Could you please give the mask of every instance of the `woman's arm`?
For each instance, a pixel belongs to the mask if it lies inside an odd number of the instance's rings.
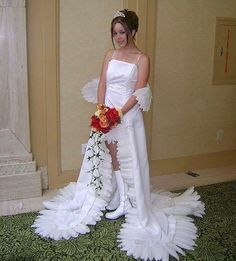
[[[150,64],[149,57],[145,55],[142,55],[140,58],[138,68],[138,79],[135,88],[135,90],[142,88],[146,86],[147,86],[149,76],[150,68]],[[132,95],[129,99],[123,106],[121,109],[123,115],[133,108],[133,106],[137,103],[136,96]]]
[[[104,58],[104,59],[101,72],[100,77],[98,88],[97,97],[98,104],[104,104],[105,99],[106,83],[106,74],[108,66],[108,64],[111,58],[114,51],[115,50],[109,50],[106,54]]]

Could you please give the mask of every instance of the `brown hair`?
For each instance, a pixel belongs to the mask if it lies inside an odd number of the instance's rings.
[[[126,16],[125,17],[121,16],[118,16],[114,18],[113,19],[111,22],[111,37],[114,48],[115,47],[113,39],[113,30],[116,23],[120,23],[124,28],[126,33],[127,39],[127,43],[128,41],[128,35],[130,35],[134,29],[135,33],[132,39],[135,39],[135,35],[138,30],[139,25],[139,21],[138,17],[136,13],[127,9],[125,9],[123,10],[118,11],[122,13]]]

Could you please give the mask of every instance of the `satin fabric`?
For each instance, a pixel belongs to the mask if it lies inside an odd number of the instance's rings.
[[[137,104],[124,115],[120,124],[105,135],[90,135],[85,155],[78,180],[76,184],[72,183],[60,191],[59,195],[51,201],[44,203],[47,210],[42,210],[33,225],[36,229],[36,233],[43,237],[51,238],[56,240],[67,239],[89,232],[89,225],[94,225],[100,219],[113,194],[111,158],[104,142],[117,142],[117,155],[120,166],[121,175],[128,187],[127,195],[132,207],[128,209],[125,220],[117,237],[121,249],[126,251],[127,255],[146,260],[158,260],[167,261],[171,255],[178,259],[180,254],[184,254],[182,249],[193,250],[197,236],[197,229],[189,215],[194,215],[200,217],[204,214],[204,204],[199,200],[200,196],[191,187],[182,194],[176,194],[165,191],[150,191],[149,176],[149,166],[147,154],[145,132],[141,108],[148,110],[150,106],[151,96],[149,87],[145,87],[136,91],[134,89],[138,76],[138,68],[136,64],[112,59],[109,63],[106,78],[106,85],[105,104],[110,107],[116,107],[121,108],[132,95],[136,96]],[[82,94],[87,100],[95,103],[98,85],[98,80],[94,80],[83,88]],[[91,183],[91,170],[96,163],[97,176],[101,179],[102,189],[98,191],[96,185]],[[90,160],[92,147],[101,152],[101,158],[94,163]]]

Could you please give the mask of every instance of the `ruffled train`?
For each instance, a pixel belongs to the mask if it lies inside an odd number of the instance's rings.
[[[33,225],[37,234],[43,237],[56,240],[67,239],[89,232],[89,225],[95,225],[101,218],[114,192],[112,185],[112,179],[111,158],[105,145],[105,141],[110,142],[117,142],[117,157],[119,161],[122,177],[128,186],[127,195],[131,205],[125,217],[125,221],[121,228],[117,238],[121,250],[126,251],[127,255],[146,260],[157,260],[168,261],[170,255],[179,260],[179,254],[184,255],[184,250],[193,250],[197,236],[197,229],[190,215],[200,217],[204,214],[204,204],[200,201],[200,197],[193,187],[180,194],[155,190],[150,193],[149,182],[149,166],[147,157],[144,126],[140,108],[147,111],[150,107],[152,96],[149,86],[137,90],[132,94],[136,96],[138,104],[124,116],[122,123],[105,135],[91,133],[77,183],[71,183],[60,191],[58,195],[52,201],[43,203],[48,210],[42,210]],[[98,83],[98,79],[94,79],[82,88],[82,95],[87,101],[95,103]],[[113,63],[119,69],[122,63]]]
[[[197,237],[197,229],[193,222],[193,218],[187,217],[190,215],[201,217],[204,213],[205,205],[200,201],[200,197],[193,187],[190,188],[181,194],[172,193],[167,191],[154,191],[150,193],[150,205],[144,218],[144,222],[140,222],[140,209],[137,208],[139,198],[136,188],[136,181],[134,178],[133,167],[135,159],[135,152],[132,148],[136,145],[132,143],[133,131],[131,127],[124,131],[118,146],[118,157],[120,164],[122,176],[129,187],[128,196],[133,207],[129,209],[126,216],[126,220],[121,229],[118,238],[119,245],[122,250],[126,251],[128,255],[145,260],[160,260],[164,261],[169,260],[169,254],[179,260],[179,254],[185,255],[182,249],[193,250],[195,245],[194,241]]]
[[[200,197],[194,189],[190,188],[181,194],[155,190],[150,193],[150,200],[147,213],[144,214],[148,217],[144,222],[140,222],[140,214],[137,205],[137,199],[134,175],[132,175],[134,159],[132,156],[132,143],[130,140],[129,128],[119,131],[118,155],[122,176],[124,180],[128,185],[128,195],[131,205],[125,218],[125,222],[122,226],[118,235],[118,242],[121,250],[126,251],[127,255],[146,260],[160,260],[164,261],[169,260],[170,255],[179,260],[179,254],[185,255],[183,249],[188,250],[193,250],[197,236],[197,229],[189,215],[200,217],[204,214],[204,204],[200,201]],[[46,202],[44,205],[50,209],[40,211],[40,214],[33,225],[36,233],[43,237],[57,240],[66,239],[90,232],[89,225],[95,225],[101,218],[105,209],[109,202],[112,192],[112,185],[111,180],[112,176],[111,163],[111,159],[103,143],[104,152],[102,162],[99,168],[99,172],[102,173],[102,179],[103,185],[102,190],[98,192],[92,184],[88,174],[81,173],[77,183],[72,183],[60,190],[59,195],[54,198],[51,202]],[[86,165],[86,162],[81,165]]]

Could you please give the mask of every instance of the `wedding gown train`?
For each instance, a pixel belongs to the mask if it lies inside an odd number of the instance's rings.
[[[148,110],[151,102],[151,94],[149,86],[134,91],[138,71],[136,63],[134,64],[113,59],[109,63],[106,78],[107,78],[105,102],[107,106],[121,108],[131,95],[135,95],[138,102],[122,119],[122,123],[106,134],[102,134],[91,132],[77,183],[72,183],[60,190],[58,195],[51,201],[43,203],[47,209],[41,211],[33,225],[38,235],[56,240],[67,239],[89,232],[89,225],[95,225],[101,218],[106,207],[114,194],[112,186],[112,177],[111,158],[104,142],[117,142],[117,155],[120,165],[122,177],[128,186],[128,198],[131,205],[125,217],[125,222],[122,226],[118,235],[118,242],[121,249],[127,252],[127,255],[146,260],[169,260],[170,255],[179,260],[179,254],[185,255],[183,249],[193,250],[197,236],[197,229],[189,215],[200,217],[204,214],[204,204],[200,201],[200,197],[192,187],[181,194],[177,194],[165,191],[150,191],[149,178],[149,167],[146,148],[146,141],[143,120],[141,110]],[[87,84],[82,90],[82,94],[87,101],[96,103],[96,92],[98,84],[98,78]]]

